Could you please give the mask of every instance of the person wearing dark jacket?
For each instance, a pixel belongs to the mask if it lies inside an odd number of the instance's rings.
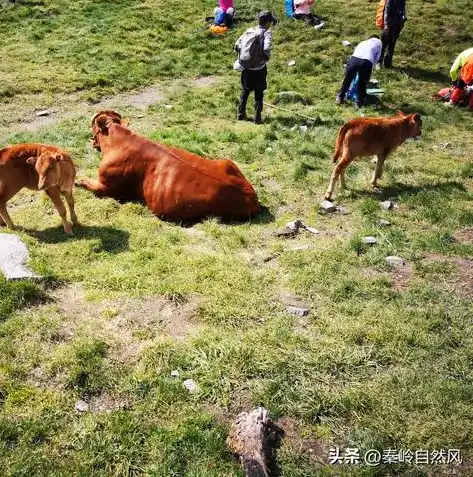
[[[406,14],[406,0],[386,0],[384,11],[384,27],[381,36],[382,46],[381,59],[380,63],[387,68],[391,68],[392,66],[394,51],[397,41],[407,19]]]

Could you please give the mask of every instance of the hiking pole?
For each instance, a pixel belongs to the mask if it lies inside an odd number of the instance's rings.
[[[279,107],[269,103],[263,102],[263,104],[269,107],[277,109],[283,111],[300,116],[310,120],[316,122],[318,119],[310,117],[301,113],[295,112],[297,111],[293,111],[283,108]]]

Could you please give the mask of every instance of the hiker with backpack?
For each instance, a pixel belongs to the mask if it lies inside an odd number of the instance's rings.
[[[307,25],[319,27],[320,29],[320,25],[323,25],[321,18],[317,16],[310,11],[316,0],[293,0],[294,7],[294,11],[293,18],[299,20],[303,20]]]
[[[337,104],[342,104],[353,80],[358,76],[358,98],[355,99],[355,104],[358,109],[363,105],[366,94],[367,85],[370,79],[373,67],[377,64],[381,56],[382,43],[378,35],[374,35],[367,40],[360,42],[355,49],[353,54],[347,63],[345,75],[341,88],[336,98]]]
[[[258,25],[245,31],[239,38],[235,44],[234,49],[238,56],[238,58],[234,65],[234,69],[241,71],[241,79],[242,93],[239,102],[237,120],[247,120],[246,109],[248,99],[251,92],[254,91],[255,99],[255,124],[262,124],[262,117],[264,90],[267,88],[267,70],[266,63],[270,60],[272,37],[271,26],[277,24],[278,21],[271,11],[262,11],[258,17]]]
[[[380,64],[387,68],[391,68],[392,66],[394,51],[397,41],[407,19],[406,12],[406,0],[379,0],[376,22],[377,27],[382,30],[381,36],[382,46],[381,59]]]

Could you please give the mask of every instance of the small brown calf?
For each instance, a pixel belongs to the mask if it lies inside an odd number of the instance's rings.
[[[325,196],[327,200],[331,199],[336,181],[339,177],[342,188],[346,188],[345,171],[347,166],[358,157],[377,155],[376,167],[371,181],[372,187],[377,187],[377,181],[382,175],[384,162],[389,154],[411,137],[418,138],[421,134],[422,119],[418,113],[407,115],[398,111],[394,117],[386,118],[360,118],[349,121],[340,129],[336,143],[336,148],[332,162],[336,162],[331,177],[330,183]]]
[[[44,190],[51,199],[63,222],[64,231],[68,234],[72,234],[72,229],[67,220],[66,209],[61,198],[61,194],[65,196],[69,208],[71,220],[75,226],[78,222],[74,209],[72,193],[76,174],[76,169],[70,157],[66,152],[55,146],[39,144],[21,144],[0,149],[0,225],[6,225],[13,229],[14,225],[8,213],[6,205],[8,200],[24,187],[34,190]]]

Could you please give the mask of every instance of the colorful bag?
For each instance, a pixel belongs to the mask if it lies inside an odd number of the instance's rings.
[[[443,88],[437,93],[433,95],[433,99],[441,101],[446,102],[450,100],[452,95],[452,88],[450,87],[446,87],[444,88]]]
[[[350,85],[348,90],[346,94],[346,99],[351,100],[355,102],[357,102],[359,98],[358,87],[359,78],[358,73]]]
[[[376,27],[380,29],[384,29],[384,14],[385,10],[386,0],[380,0],[378,7],[376,18]]]
[[[215,25],[211,25],[209,29],[210,32],[216,34],[216,35],[220,35],[225,33],[228,31],[228,27],[227,26]]]
[[[295,8],[294,7],[294,1],[292,0],[285,0],[286,15],[291,18],[294,16],[294,12]]]

